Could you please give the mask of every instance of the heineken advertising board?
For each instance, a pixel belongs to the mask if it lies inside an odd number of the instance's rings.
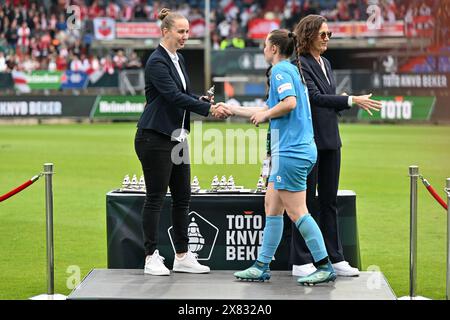
[[[403,120],[407,121],[412,120],[429,120],[432,114],[436,100],[436,98],[427,96],[422,97],[416,96],[388,96],[386,97],[373,97],[373,99],[378,100],[382,102],[382,108],[380,112],[372,112],[374,116],[370,116],[366,111],[359,109],[358,115],[358,119],[363,120]]]
[[[146,103],[146,99],[145,96],[99,96],[96,101],[92,110],[91,114],[91,118],[98,119],[102,118],[107,119],[138,119],[143,111]]]
[[[29,88],[33,90],[38,89],[58,89],[61,87],[62,79],[63,72],[55,71],[56,72],[40,71],[34,71],[30,74],[25,74],[27,84],[28,84]]]

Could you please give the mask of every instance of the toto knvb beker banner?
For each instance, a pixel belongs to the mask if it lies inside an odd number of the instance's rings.
[[[10,96],[0,98],[0,118],[60,118],[65,117],[88,118],[92,108],[96,99],[96,96]]]

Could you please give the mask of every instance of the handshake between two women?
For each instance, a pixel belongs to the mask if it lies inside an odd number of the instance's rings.
[[[221,102],[212,105],[210,111],[211,114],[218,119],[226,119],[231,116],[236,116],[250,118],[251,122],[257,126],[261,123],[267,121],[271,118],[267,106],[261,107],[245,107],[227,104],[223,102]]]

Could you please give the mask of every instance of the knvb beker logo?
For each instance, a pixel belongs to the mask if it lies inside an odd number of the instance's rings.
[[[209,221],[194,211],[193,211],[188,214],[189,220],[188,233],[189,241],[188,246],[190,251],[198,255],[198,260],[208,260],[210,259],[216,243],[219,231],[220,230]],[[173,241],[173,227],[171,226],[168,230],[169,238],[174,252],[175,254],[175,249]]]

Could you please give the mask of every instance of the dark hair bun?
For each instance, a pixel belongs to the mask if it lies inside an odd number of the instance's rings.
[[[289,38],[294,38],[295,40],[296,36],[295,33],[291,32],[289,32],[288,35]]]
[[[158,19],[162,21],[167,15],[169,15],[171,10],[166,8],[165,8],[161,9],[161,10],[158,16]]]

